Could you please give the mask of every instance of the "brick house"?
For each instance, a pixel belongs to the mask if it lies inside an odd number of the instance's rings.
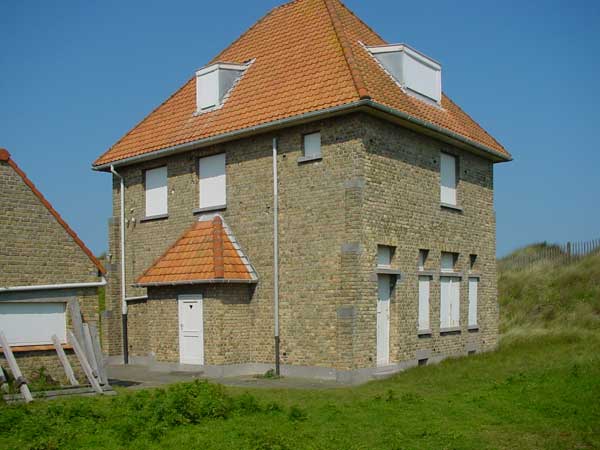
[[[98,320],[98,289],[106,283],[103,277],[105,271],[102,265],[35,186],[6,150],[0,149],[0,329],[5,333],[21,369],[26,377],[43,366],[54,379],[61,380],[66,377],[51,341],[52,334],[56,334],[72,359],[72,367],[79,367],[67,344],[66,328],[69,322],[67,302],[76,298],[86,321],[95,324]],[[2,357],[1,365],[7,367]]]
[[[447,357],[494,349],[498,334],[493,193],[493,164],[512,159],[506,150],[441,91],[441,65],[407,45],[389,45],[337,0],[297,0],[272,10],[197,73],[94,163],[94,169],[113,173],[113,213],[110,241],[112,275],[108,285],[107,351],[116,359],[169,366],[192,363],[215,375],[263,372],[273,366],[277,347],[283,373],[358,381]]]

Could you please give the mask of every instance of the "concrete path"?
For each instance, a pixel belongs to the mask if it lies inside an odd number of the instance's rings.
[[[198,379],[208,379],[202,372],[153,370],[146,366],[138,365],[109,365],[107,371],[110,385],[116,387],[124,387],[130,389],[139,389],[155,387],[180,382],[188,382]],[[252,388],[291,389],[324,389],[339,388],[344,386],[335,381],[293,378],[286,377],[277,379],[261,378],[253,376],[227,377],[209,380],[214,382],[229,386]]]

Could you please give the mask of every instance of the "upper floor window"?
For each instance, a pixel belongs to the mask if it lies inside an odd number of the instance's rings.
[[[441,154],[440,172],[441,188],[441,203],[454,206],[458,205],[457,204],[457,157],[443,152]]]
[[[310,159],[319,158],[322,156],[321,151],[321,136],[319,131],[314,133],[304,135],[303,139],[303,143],[304,159]]]
[[[205,157],[199,159],[199,167],[198,171],[199,177],[199,209],[210,208],[218,209],[226,207],[226,175],[225,168],[226,162],[225,153],[221,153],[216,155]]]
[[[459,254],[447,252],[442,252],[441,261],[441,272],[454,272]]]
[[[145,172],[145,213],[146,217],[151,217],[165,215],[168,213],[168,199],[167,176],[167,166],[163,166],[158,168],[147,170]]]
[[[377,262],[378,267],[390,267],[391,265],[394,249],[393,247],[382,245],[378,245]]]
[[[425,249],[420,249],[419,252],[418,269],[421,271],[425,270],[426,262],[429,254],[429,250]]]

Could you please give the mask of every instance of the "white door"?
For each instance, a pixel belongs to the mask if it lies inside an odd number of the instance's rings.
[[[380,275],[378,278],[378,291],[377,314],[377,366],[382,366],[389,365],[389,348],[390,310],[390,277],[387,275]]]
[[[179,335],[180,363],[184,364],[203,365],[204,361],[203,319],[203,312],[202,295],[180,295],[178,299],[179,315]]]

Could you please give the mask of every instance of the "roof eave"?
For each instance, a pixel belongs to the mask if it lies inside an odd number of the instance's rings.
[[[138,283],[135,283],[131,286],[136,287],[150,287],[173,286],[187,285],[210,284],[254,284],[258,283],[258,279],[205,279],[201,280],[188,280],[172,282]]]
[[[449,139],[455,144],[471,149],[491,159],[495,162],[507,162],[512,160],[512,156],[506,154],[456,133],[377,102],[370,99],[364,99],[329,108],[302,114],[270,122],[177,145],[126,158],[92,166],[94,171],[109,171],[111,166],[118,167],[134,164],[211,145],[222,143],[261,133],[275,130],[323,118],[341,115],[360,110],[369,112],[378,111],[385,119],[395,118],[394,123],[399,120],[405,124],[412,124],[412,129],[416,126],[418,131],[425,131],[429,134],[447,141]]]

